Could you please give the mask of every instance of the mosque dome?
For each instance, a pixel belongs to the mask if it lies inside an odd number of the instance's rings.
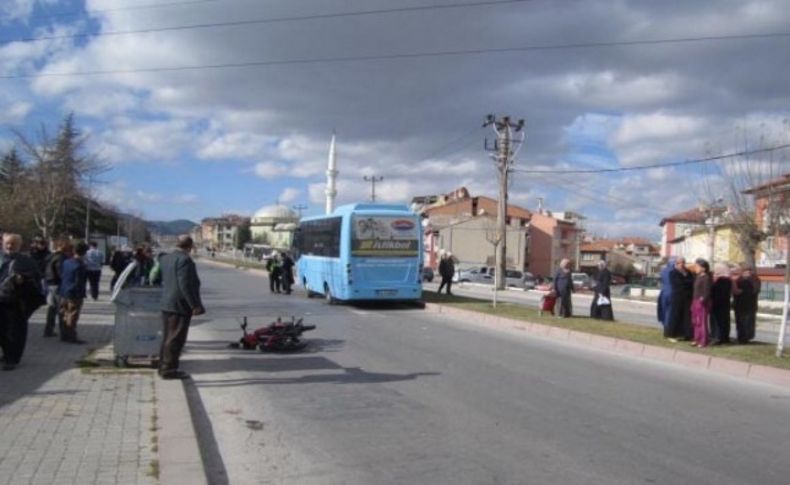
[[[253,218],[258,219],[262,218],[281,219],[295,219],[298,217],[294,211],[283,205],[272,205],[263,207],[254,214]]]

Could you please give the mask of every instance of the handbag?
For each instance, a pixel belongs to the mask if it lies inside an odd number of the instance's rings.
[[[611,303],[610,299],[603,295],[599,295],[598,299],[597,300],[597,304],[598,306],[602,306],[611,305]]]

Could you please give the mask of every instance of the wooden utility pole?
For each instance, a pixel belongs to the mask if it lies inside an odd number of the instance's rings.
[[[512,148],[514,132],[520,133],[521,138],[515,142],[520,147],[524,139],[524,120],[513,123],[507,115],[497,120],[494,114],[489,114],[483,126],[492,126],[497,136],[492,157],[494,159],[499,176],[499,195],[497,213],[497,242],[495,256],[495,289],[504,289],[506,278],[506,243],[508,184],[508,176],[510,168],[514,161],[515,152]]]

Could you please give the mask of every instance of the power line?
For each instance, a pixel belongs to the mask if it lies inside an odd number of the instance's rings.
[[[582,43],[500,48],[491,48],[376,55],[344,56],[321,58],[310,58],[213,64],[189,66],[158,67],[127,69],[115,69],[67,72],[46,72],[34,74],[25,74],[0,76],[0,79],[21,79],[51,77],[68,77],[142,73],[173,72],[218,69],[262,67],[289,65],[323,64],[385,60],[393,60],[458,56],[540,51],[620,47],[718,41],[751,40],[760,39],[790,37],[790,32],[775,32],[771,33],[693,37],[667,39]]]
[[[207,3],[213,3],[221,0],[190,0],[184,1],[161,3],[152,3],[140,5],[110,8],[104,9],[65,11],[40,14],[28,17],[27,20],[32,20],[63,17],[89,16],[104,13],[120,11],[133,11],[172,7],[175,6],[188,6]],[[0,41],[0,43],[9,42],[15,41]]]
[[[760,149],[743,151],[698,159],[694,159],[675,162],[663,163],[639,166],[602,169],[562,170],[540,170],[518,169],[510,169],[515,172],[534,174],[551,174],[555,175],[574,174],[584,174],[607,173],[632,171],[679,166],[684,166],[709,162],[714,161],[721,161],[732,158],[754,154],[771,152],[783,149],[790,148],[790,144],[784,144]]]
[[[225,27],[229,27],[315,20],[321,20],[337,18],[415,12],[434,10],[454,9],[530,2],[535,0],[486,0],[463,3],[442,4],[369,10],[295,16],[205,23],[166,27],[102,32],[69,34],[32,37],[0,41],[0,45],[15,42],[33,42],[47,40],[75,39],[164,32]],[[217,0],[203,0],[188,3],[198,3]]]
[[[455,145],[459,142],[474,134],[484,127],[477,126],[472,130],[462,135],[443,145],[439,148],[433,151],[429,154],[423,157],[416,162],[418,163],[426,161],[431,159],[448,148],[449,148]],[[445,155],[445,157],[450,154],[452,154],[469,146],[470,142],[468,142]]]

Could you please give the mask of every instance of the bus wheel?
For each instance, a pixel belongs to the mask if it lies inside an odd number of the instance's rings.
[[[331,292],[327,283],[325,283],[324,286],[324,294],[326,302],[330,305],[333,305],[336,301]]]
[[[312,298],[315,294],[314,292],[310,290],[307,284],[307,282],[305,278],[303,278],[303,282],[302,285],[305,290],[306,298]]]

